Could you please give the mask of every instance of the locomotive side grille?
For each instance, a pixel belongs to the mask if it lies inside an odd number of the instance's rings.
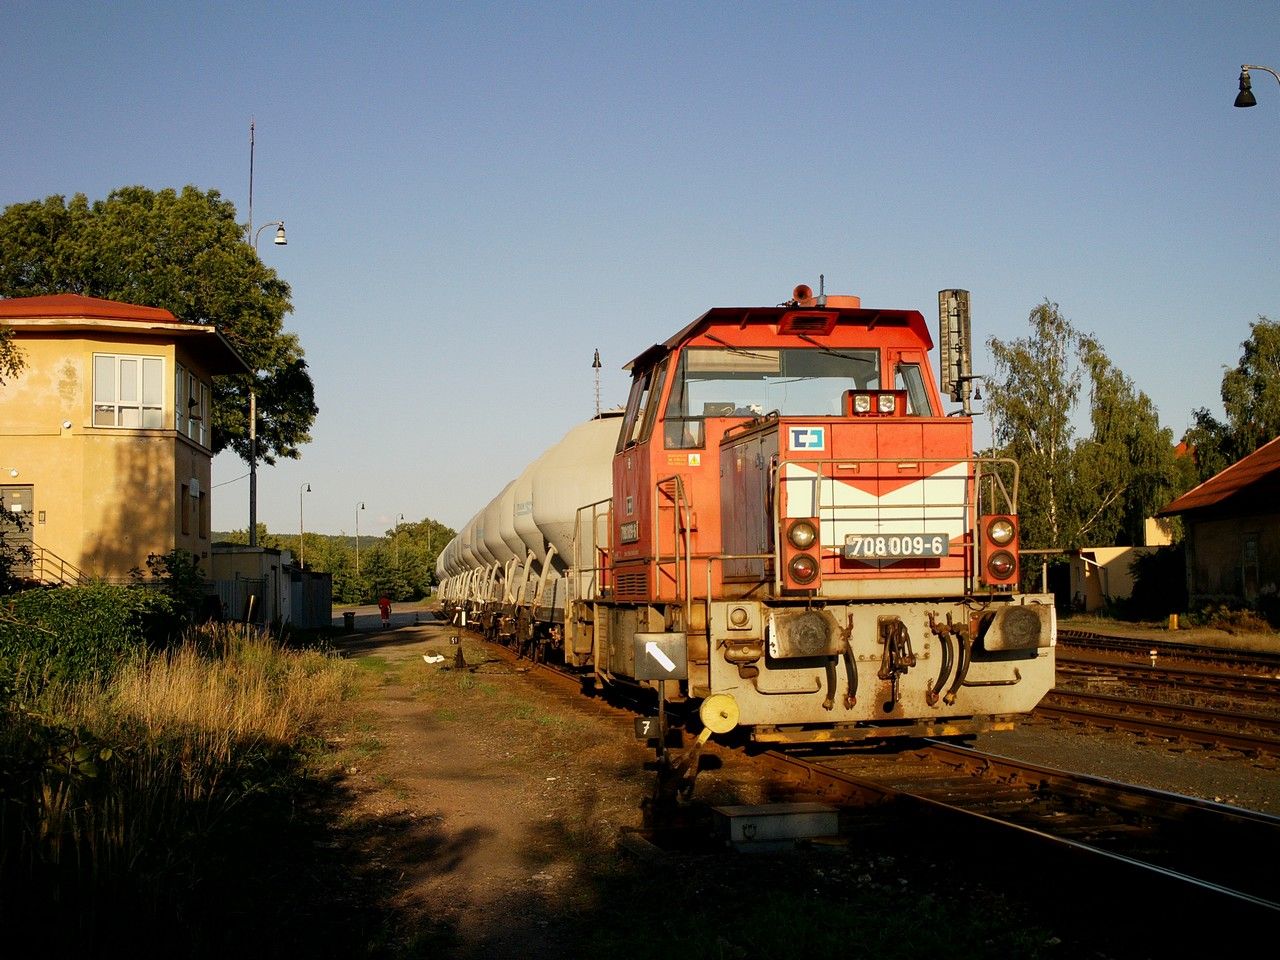
[[[643,569],[631,571],[615,571],[615,596],[621,600],[644,600],[647,595],[647,572]]]

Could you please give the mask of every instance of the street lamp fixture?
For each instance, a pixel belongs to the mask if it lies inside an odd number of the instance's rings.
[[[287,238],[283,221],[274,221],[263,225],[255,232],[252,246],[256,251],[258,244],[258,238],[263,230],[267,229],[273,226],[278,227],[273,241],[275,245],[283,246],[287,244]]]
[[[303,519],[303,494],[311,491],[311,487],[309,483],[305,483],[300,486],[299,505],[299,522],[300,526],[299,547],[299,566],[305,568],[305,545]]]
[[[1251,88],[1250,70],[1259,70],[1269,73],[1280,82],[1280,75],[1274,70],[1265,66],[1244,64],[1241,68],[1239,80],[1239,92],[1233,106],[1240,108],[1254,107],[1257,102]]]

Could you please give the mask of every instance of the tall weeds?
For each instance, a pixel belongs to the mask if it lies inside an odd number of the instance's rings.
[[[50,684],[30,703],[0,707],[0,924],[60,921],[69,942],[94,944],[125,911],[132,919],[166,917],[179,929],[197,890],[229,864],[251,854],[294,777],[299,743],[330,704],[342,697],[351,679],[351,664],[316,652],[288,650],[259,631],[237,625],[212,625],[189,633],[180,647],[132,656],[114,668],[111,681]]]

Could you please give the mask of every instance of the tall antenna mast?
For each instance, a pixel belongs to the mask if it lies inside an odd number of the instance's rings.
[[[597,347],[594,352],[594,356],[592,365],[594,373],[595,407],[595,416],[599,418],[601,411],[600,374],[601,365],[602,366],[598,349]]]
[[[250,132],[250,151],[249,174],[248,209],[247,238],[252,245],[253,233],[253,184],[254,162],[255,119],[251,117]]]

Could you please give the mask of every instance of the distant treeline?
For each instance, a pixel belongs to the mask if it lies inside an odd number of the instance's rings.
[[[416,522],[404,522],[380,535],[361,535],[357,546],[357,537],[306,532],[300,546],[298,533],[271,533],[263,523],[258,523],[258,544],[264,547],[291,551],[295,562],[302,562],[306,568],[329,573],[333,576],[333,600],[339,603],[369,602],[384,594],[398,602],[429,596],[435,584],[435,569],[438,555],[455,535],[454,530],[434,520],[424,519]],[[247,530],[212,533],[213,542],[248,544]]]

